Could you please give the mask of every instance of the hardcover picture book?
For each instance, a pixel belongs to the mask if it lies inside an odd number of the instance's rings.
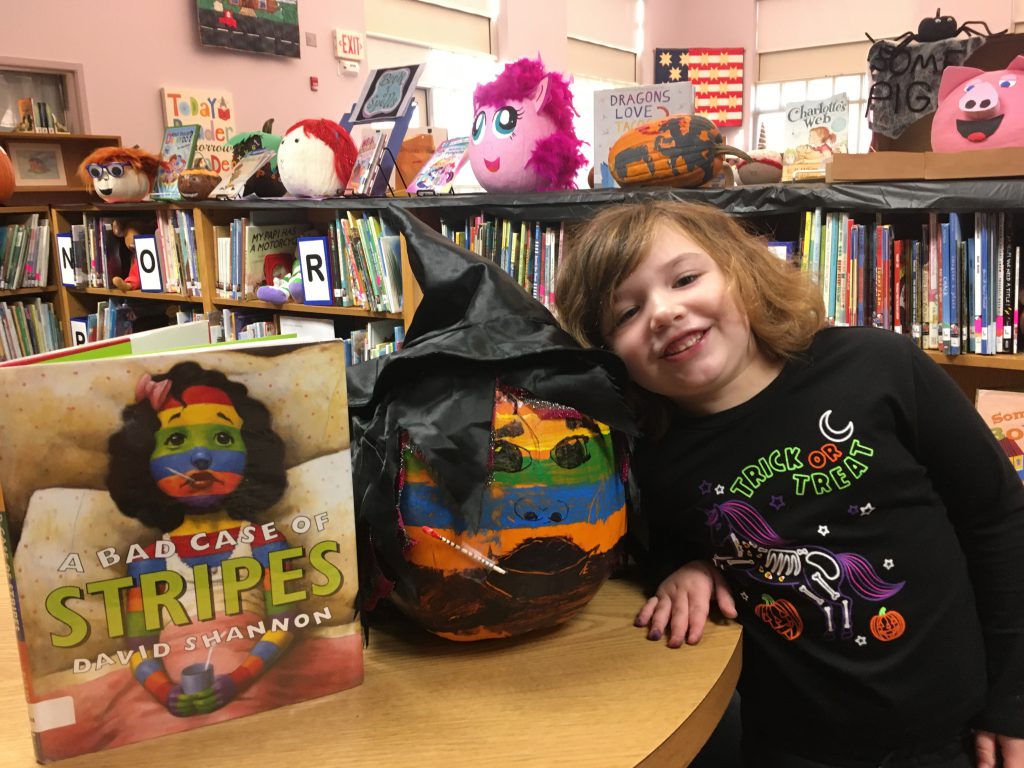
[[[273,149],[261,149],[250,152],[235,164],[229,173],[223,174],[220,182],[209,194],[210,199],[222,198],[229,199],[242,197],[244,193],[246,182],[262,168],[269,163],[276,153]]]
[[[374,130],[364,136],[359,146],[357,156],[349,180],[346,185],[345,193],[356,195],[367,195],[371,194],[379,169],[379,163],[384,150],[388,132],[381,130]]]
[[[191,168],[201,130],[200,125],[182,125],[165,128],[160,155],[161,163],[152,195],[154,199],[177,200],[181,199],[178,189],[177,182],[182,172]]]
[[[977,389],[976,394],[976,408],[1000,444],[1018,475],[1024,482],[1024,392],[1010,389]]]
[[[269,341],[146,355],[0,369],[0,399],[5,415],[0,431],[0,483],[6,505],[0,518],[35,752],[40,763],[98,751],[237,718],[341,691],[362,683],[362,638],[356,611],[357,573],[343,341],[321,342]]]
[[[847,138],[850,115],[849,102],[846,93],[839,93],[827,99],[790,103],[786,105],[784,125],[783,181],[820,178],[825,178],[825,164],[831,161],[833,154],[847,153]]]
[[[245,227],[244,242],[244,296],[248,299],[256,299],[256,291],[260,286],[273,285],[274,277],[283,277],[291,272],[297,256],[297,239],[307,229],[307,225],[296,224],[257,225],[249,224]]]
[[[428,162],[423,166],[409,185],[407,190],[410,195],[426,192],[445,193],[451,189],[455,178],[459,171],[468,159],[468,150],[471,140],[469,136],[450,139],[442,142]]]

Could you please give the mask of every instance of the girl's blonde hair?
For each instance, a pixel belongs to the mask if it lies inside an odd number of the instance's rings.
[[[823,326],[825,314],[821,291],[799,270],[773,254],[764,241],[746,230],[736,219],[706,204],[672,201],[642,201],[609,206],[570,232],[556,280],[556,306],[562,326],[585,346],[604,346],[602,327],[611,309],[611,301],[616,288],[633,272],[650,251],[659,225],[675,226],[709,254],[720,267],[738,303],[747,314],[753,334],[762,352],[773,360],[783,360],[808,348],[815,333]]]

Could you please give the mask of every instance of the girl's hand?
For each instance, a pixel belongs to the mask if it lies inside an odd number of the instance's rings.
[[[648,627],[648,639],[660,640],[668,626],[669,630],[668,647],[679,648],[683,643],[696,644],[701,639],[713,596],[723,615],[731,619],[737,615],[733,598],[723,577],[709,561],[692,561],[674,572],[661,583],[654,596],[647,601],[634,620],[637,627]]]
[[[1024,768],[1024,739],[1006,736],[985,731],[978,731],[975,735],[976,768],[995,768],[997,764],[997,755],[1002,757],[1001,765],[1005,768]]]

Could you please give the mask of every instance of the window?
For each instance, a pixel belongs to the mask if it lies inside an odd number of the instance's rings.
[[[755,84],[753,91],[752,115],[754,130],[753,136],[760,137],[763,129],[766,148],[781,151],[785,150],[784,119],[786,105],[793,102],[824,99],[845,92],[849,100],[848,148],[851,153],[867,153],[872,139],[866,116],[866,104],[871,85],[870,74],[863,74]],[[751,143],[755,146],[760,141],[756,138]]]

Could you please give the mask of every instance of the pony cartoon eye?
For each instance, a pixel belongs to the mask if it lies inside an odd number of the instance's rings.
[[[486,113],[482,110],[476,114],[474,118],[471,137],[474,143],[479,143],[482,138],[486,121]]]
[[[493,449],[493,460],[492,471],[499,472],[517,473],[522,471],[532,463],[532,459],[529,454],[511,442],[499,439],[495,441]]]
[[[571,435],[560,440],[550,452],[551,459],[559,466],[565,469],[575,469],[591,459],[587,446],[589,439],[586,435]]]
[[[1016,80],[1012,78],[1003,78],[998,83],[999,87],[1004,88],[1010,88],[1016,86]]]
[[[514,132],[520,116],[518,112],[513,107],[505,106],[498,110],[495,114],[493,123],[495,132],[499,137],[506,137],[510,135]]]

